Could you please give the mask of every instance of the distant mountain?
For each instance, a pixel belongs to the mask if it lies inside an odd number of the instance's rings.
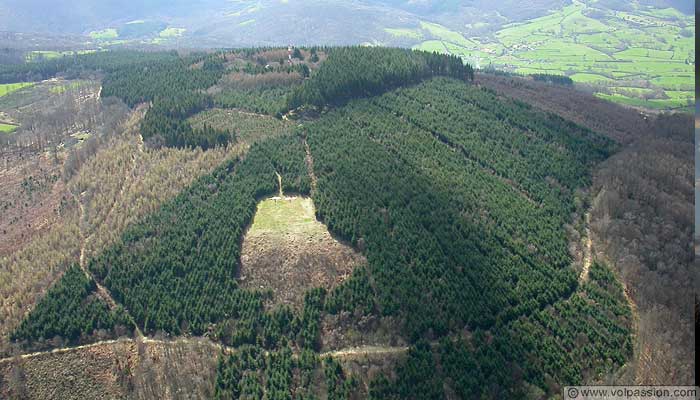
[[[170,16],[185,15],[193,9],[208,6],[213,6],[223,1],[215,0],[146,0],[142,1],[120,0],[104,0],[100,1],[84,0],[3,0],[3,10],[7,12],[1,16],[2,26],[9,30],[45,32],[50,31],[65,33],[78,33],[96,26],[122,20],[148,18],[159,16]]]
[[[114,28],[119,39],[149,38],[158,37],[165,27],[178,27],[177,36],[182,35],[181,45],[228,47],[237,46],[294,44],[348,44],[377,43],[393,45],[405,45],[396,35],[387,35],[386,28],[399,26],[416,27],[424,20],[439,23],[453,30],[480,35],[492,33],[505,24],[535,18],[570,4],[572,0],[450,0],[446,1],[428,0],[214,0],[107,0],[103,1],[81,0],[0,0],[0,28],[5,31],[63,34],[88,34]],[[638,0],[639,4],[660,7],[674,7],[686,13],[693,13],[694,5],[691,0]],[[598,0],[598,6],[614,9],[624,8],[631,3],[627,0]]]

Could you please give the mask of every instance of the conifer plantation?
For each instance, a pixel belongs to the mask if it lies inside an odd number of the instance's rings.
[[[633,314],[612,266],[595,259],[583,272],[571,246],[585,235],[590,188],[596,168],[620,150],[620,142],[555,114],[474,83],[474,70],[459,57],[406,49],[359,47],[299,48],[287,62],[285,49],[249,49],[198,53],[109,51],[0,68],[0,82],[30,81],[89,72],[102,75],[101,98],[114,97],[132,109],[148,108],[137,126],[147,150],[165,148],[212,150],[239,144],[242,150],[149,214],[131,224],[115,239],[80,265],[71,266],[31,310],[10,338],[23,348],[49,347],[54,336],[72,345],[97,342],[99,330],[111,337],[204,338],[220,346],[212,392],[216,399],[349,399],[358,396],[374,399],[443,399],[447,390],[459,398],[534,398],[556,395],[561,385],[583,384],[614,373],[632,357]],[[281,193],[312,197],[316,216],[336,239],[358,250],[368,260],[330,288],[310,287],[298,307],[276,304],[273,290],[241,287],[241,246],[260,201]],[[344,317],[362,336],[369,330],[358,321],[391,321],[399,344],[406,344],[392,369],[362,377],[351,372],[342,358],[324,350],[325,320]],[[537,75],[532,80],[562,87],[572,84],[561,76]],[[113,308],[101,297],[100,284],[117,305]]]

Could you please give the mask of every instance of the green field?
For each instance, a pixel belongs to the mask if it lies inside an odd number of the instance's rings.
[[[0,97],[1,97],[26,87],[34,85],[34,83],[28,82],[22,82],[20,83],[4,84],[0,84]]]
[[[116,29],[112,28],[108,28],[98,31],[93,31],[89,33],[89,35],[92,39],[101,40],[110,40],[118,38],[118,33]]]
[[[32,51],[27,54],[26,59],[27,62],[31,62],[38,61],[55,59],[60,57],[93,53],[97,51],[95,50],[66,51],[38,50],[40,51]]]
[[[183,35],[186,30],[187,29],[181,28],[168,27],[159,33],[160,38],[170,38],[179,37]]]
[[[395,37],[403,38],[416,39],[420,39],[424,36],[420,30],[414,29],[400,28],[396,29],[386,28],[384,31]]]
[[[14,132],[17,128],[17,126],[6,124],[0,123],[0,133],[10,133]]]
[[[251,227],[248,234],[253,236],[261,234],[284,235],[290,234],[303,235],[306,237],[317,237],[322,236],[326,230],[325,226],[316,220],[313,202],[310,198],[295,197],[282,199],[275,197],[261,201],[258,205],[256,213]]]
[[[666,92],[665,98],[648,99],[643,97],[644,91],[638,91],[636,98],[599,92],[602,97],[625,104],[656,109],[671,109],[688,106],[688,100],[693,101],[695,52],[693,39],[695,35],[694,18],[672,9],[662,9],[632,4],[634,11],[624,12],[598,8],[595,2],[583,2],[574,0],[572,4],[544,16],[521,23],[505,25],[494,34],[481,37],[467,37],[464,32],[458,32],[434,23],[422,22],[418,29],[390,28],[385,30],[397,36],[413,38],[423,37],[413,48],[454,54],[482,69],[490,67],[520,74],[547,73],[568,75],[578,84],[610,87],[635,86]]]

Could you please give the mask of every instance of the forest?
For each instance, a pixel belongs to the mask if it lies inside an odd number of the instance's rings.
[[[214,106],[246,109],[246,97],[261,90],[280,90],[249,105],[259,112],[272,113],[281,103],[279,93],[287,93],[286,109],[315,105],[324,111],[287,132],[287,120],[280,120],[280,134],[256,143],[195,182],[152,213],[130,225],[117,240],[88,260],[86,268],[121,306],[113,311],[97,297],[95,282],[73,266],[43,298],[11,337],[30,346],[54,337],[82,343],[94,338],[97,330],[118,335],[131,321],[147,335],[205,336],[234,349],[220,354],[215,390],[217,398],[314,398],[313,375],[321,368],[329,398],[348,399],[358,383],[335,360],[318,356],[322,345],[321,322],[326,314],[350,313],[356,316],[394,317],[410,350],[393,375],[376,377],[369,390],[372,398],[418,399],[443,398],[447,386],[464,399],[475,393],[486,398],[556,393],[562,383],[580,383],[608,373],[623,365],[631,353],[630,314],[619,284],[608,266],[595,262],[586,281],[573,266],[566,226],[587,207],[584,189],[592,184],[592,169],[619,150],[615,141],[560,117],[471,84],[473,70],[458,58],[396,49],[342,48],[327,50],[328,58],[315,69],[264,65],[255,51],[235,53],[135,55],[132,61],[105,68],[100,54],[51,63],[0,71],[7,79],[84,69],[104,72],[102,97],[117,97],[132,107],[147,102],[150,106],[139,128],[147,145],[210,149],[237,140],[242,132],[217,123]],[[243,290],[238,283],[241,242],[259,201],[282,190],[313,197],[317,217],[337,236],[365,254],[368,263],[332,289],[311,288],[300,307],[269,306],[272,291]]]
[[[77,344],[97,330],[104,330],[103,336],[120,336],[132,329],[133,325],[121,307],[111,310],[96,294],[96,285],[94,281],[87,277],[78,265],[74,265],[67,270],[57,285],[52,287],[31,313],[11,336],[11,340],[18,341],[25,340],[29,342],[42,342],[50,340],[52,346],[59,347],[63,344]]]
[[[173,147],[200,147],[204,149],[223,145],[234,139],[231,133],[223,130],[216,130],[209,126],[194,130],[188,122],[187,118],[210,107],[213,103],[211,97],[201,92],[214,85],[222,76],[224,72],[223,60],[219,54],[205,56],[192,56],[143,65],[139,64],[120,69],[107,75],[103,81],[103,97],[116,96],[132,107],[140,103],[151,102],[152,105],[141,125],[141,133],[147,143],[167,145]],[[198,68],[191,67],[198,64]]]
[[[15,64],[0,64],[0,83],[27,82],[34,82],[52,78],[58,75],[74,78],[84,74],[108,73],[121,70],[123,68],[139,65],[143,67],[155,62],[173,62],[178,59],[178,54],[174,52],[148,52],[124,50],[120,51],[110,51],[71,55],[43,61]]]
[[[447,76],[467,80],[473,80],[473,69],[454,56],[398,49],[376,49],[360,47],[326,49],[329,58],[312,74],[306,62],[287,66],[282,58],[276,67],[269,66],[270,58],[263,55],[280,53],[266,49],[246,49],[233,52],[194,53],[179,55],[175,52],[159,52],[147,53],[128,51],[90,53],[16,65],[0,65],[0,83],[43,80],[59,75],[70,78],[88,74],[104,75],[101,97],[117,97],[131,107],[143,103],[150,103],[151,107],[141,125],[141,133],[147,143],[153,146],[190,147],[212,148],[236,140],[232,132],[211,127],[193,128],[186,119],[216,104],[221,107],[238,108],[281,117],[284,112],[306,104],[320,106],[339,103],[352,98],[373,95],[399,86],[412,84],[433,76]],[[226,61],[237,56],[247,57],[244,63]],[[317,48],[311,48],[310,59],[318,61]],[[305,58],[298,48],[294,55],[299,60]],[[216,88],[211,95],[206,89]]]
[[[568,86],[573,86],[574,82],[571,78],[563,75],[541,74],[531,74],[532,78],[536,81],[544,82],[561,85]]]
[[[463,63],[459,57],[411,50],[364,47],[348,47],[346,48],[334,48],[329,51],[329,57],[312,77],[292,92],[287,101],[287,109],[294,109],[304,105],[323,106],[327,104],[341,104],[349,99],[374,95],[395,88],[416,83],[433,76],[445,76],[465,80],[473,80],[474,74],[472,67]]]
[[[318,215],[332,230],[366,251],[371,277],[376,288],[380,313],[404,316],[407,332],[414,338],[439,336],[463,327],[488,327],[499,321],[508,321],[550,304],[573,291],[576,283],[563,227],[573,210],[576,187],[590,181],[590,168],[596,159],[600,161],[612,149],[609,141],[588,131],[579,130],[584,136],[574,135],[566,124],[559,127],[559,138],[551,137],[553,123],[564,123],[536,111],[525,114],[532,120],[498,124],[498,115],[508,115],[517,105],[499,101],[491,94],[454,80],[435,79],[414,88],[402,89],[377,98],[355,102],[306,127],[310,149],[314,156],[318,188],[314,195]],[[504,137],[499,141],[473,138],[478,130],[471,128],[460,109],[470,109],[469,100],[445,100],[452,108],[442,106],[434,93],[439,91],[445,93],[461,92],[483,107],[493,107],[485,124],[492,120],[490,138]],[[434,118],[433,124],[472,148],[458,147],[444,137],[411,123],[411,118]],[[530,157],[518,157],[511,146],[528,126],[543,126],[528,132],[531,145],[522,147]],[[561,173],[539,183],[527,184],[528,175],[547,170]],[[519,161],[525,164],[519,177],[515,168],[503,168],[504,176],[499,175],[497,162],[515,165]],[[414,97],[437,111],[412,111]],[[538,146],[538,134],[559,144]],[[481,123],[482,115],[476,109],[472,123]],[[512,155],[502,160],[490,154]]]
[[[596,263],[591,266],[590,280],[568,299],[560,300],[550,307],[489,330],[476,329],[466,337],[458,335],[440,340],[436,347],[423,340],[417,342],[411,349],[405,362],[397,367],[398,378],[394,381],[382,376],[371,383],[370,399],[444,399],[443,385],[447,385],[462,398],[549,398],[561,394],[562,384],[577,385],[592,377],[608,374],[621,366],[632,352],[631,329],[631,311],[623,296],[623,289],[607,266]],[[440,371],[428,375],[424,371]]]
[[[599,194],[592,210],[592,230],[600,241],[601,247],[626,284],[631,298],[637,306],[640,320],[635,345],[638,352],[649,356],[637,357],[628,369],[629,380],[637,382],[693,382],[695,340],[692,334],[694,298],[695,285],[699,278],[693,253],[694,211],[694,188],[693,119],[690,114],[659,115],[639,136],[637,141],[616,154],[602,165],[593,182],[594,192]],[[636,165],[635,169],[621,168],[620,165]]]

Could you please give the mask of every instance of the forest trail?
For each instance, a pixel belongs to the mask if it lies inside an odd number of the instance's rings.
[[[79,260],[79,265],[87,277],[89,278],[89,274],[85,270],[85,261],[86,241],[82,225],[82,221],[85,214],[83,202],[81,201],[80,196],[83,194],[77,194],[70,192],[79,208],[79,213],[78,224],[79,230],[82,240],[80,251]]]
[[[589,272],[593,257],[592,248],[592,244],[593,240],[591,226],[591,214],[596,208],[600,200],[603,196],[605,192],[605,187],[593,198],[593,203],[590,207],[585,217],[586,227],[586,239],[584,249],[583,269],[579,283],[580,284],[587,281]],[[612,266],[613,264],[609,261],[604,253],[599,255],[606,264],[608,264],[615,273],[617,281],[622,285],[623,295],[630,308],[632,317],[633,337],[639,329],[639,323],[640,319],[637,304],[631,296],[630,291],[627,284],[617,271]]]
[[[378,355],[399,354],[408,352],[409,347],[405,346],[401,347],[375,346],[362,346],[360,347],[356,347],[326,352],[319,354],[319,358],[326,358],[330,357],[335,358],[351,358],[359,356]]]
[[[271,118],[270,115],[263,114],[246,111],[242,109],[235,108],[231,110],[231,111],[241,115],[245,115],[255,117],[267,118]]]
[[[170,340],[153,339],[146,337],[139,338],[124,338],[99,341],[94,343],[70,347],[66,347],[24,354],[12,357],[8,357],[0,359],[0,364],[17,360],[26,360],[47,355],[56,355],[104,346],[108,346],[120,343],[131,343],[136,344],[140,343],[170,345],[181,343],[195,343],[212,347],[219,351],[233,352],[236,349],[208,340],[203,340],[200,338],[181,338]]]
[[[109,307],[112,311],[116,308],[118,304],[114,299],[109,290],[96,280],[91,271],[87,268],[86,257],[86,248],[93,235],[86,235],[83,225],[83,221],[85,217],[85,207],[80,197],[84,194],[82,193],[78,195],[74,194],[73,195],[79,207],[80,212],[79,219],[79,229],[82,240],[79,261],[79,266],[87,278],[95,282],[97,289],[97,294]],[[137,337],[143,337],[143,334],[133,318],[125,307],[124,310],[134,327]]]
[[[137,338],[124,338],[109,340],[105,340],[89,344],[70,347],[66,347],[30,353],[0,359],[0,364],[11,362],[18,360],[27,360],[48,355],[57,355],[105,346],[109,346],[121,343],[128,343],[139,344],[137,343],[168,345],[183,344],[197,344],[201,346],[208,346],[214,348],[217,352],[234,353],[238,348],[228,346],[200,337],[193,337],[191,338],[183,337],[172,339],[155,339],[141,336]],[[326,358],[330,357],[338,359],[352,358],[365,356],[378,355],[403,354],[407,352],[409,347],[362,346],[325,352],[319,354],[319,358]]]
[[[307,141],[306,132],[304,135],[304,145],[306,154],[305,159],[308,171],[309,176],[311,181],[311,197],[316,192],[317,186],[317,178],[314,171],[314,161]]]
[[[279,191],[279,198],[284,199],[284,196],[282,182],[282,178],[280,174],[276,171],[275,172],[276,176],[277,176]]]
[[[588,281],[589,273],[593,258],[592,251],[592,241],[590,225],[591,215],[590,209],[585,216],[585,229],[586,233],[585,238],[583,249],[583,268],[580,275],[579,281],[579,285],[580,285]]]
[[[7,362],[11,362],[18,359],[21,360],[25,360],[49,354],[59,354],[86,349],[102,346],[114,344],[124,340],[122,339],[119,340],[108,340],[80,346],[59,348],[50,350],[24,354],[12,357],[8,357],[0,359],[0,364]]]
[[[94,237],[94,233],[89,235],[83,225],[87,223],[85,211],[85,206],[82,200],[84,192],[77,195],[72,193],[74,198],[78,205],[80,211],[78,224],[82,242],[80,250],[79,265],[81,269],[87,278],[95,282],[97,295],[106,303],[111,310],[115,310],[119,304],[114,299],[110,291],[99,282],[88,269],[86,253],[88,245]],[[136,154],[132,154],[131,161],[131,165],[123,180],[120,191],[112,203],[110,208],[100,223],[103,223],[109,219],[116,207],[118,199],[122,199],[127,191],[133,184],[133,176],[136,172],[138,167],[137,158]],[[140,338],[144,337],[142,332],[129,312],[125,307],[124,311],[134,327],[135,335]],[[143,153],[144,149],[144,144],[142,135],[140,133],[136,135],[136,146],[138,153]],[[129,125],[133,127],[134,122],[134,118],[138,118],[138,113],[129,121]]]

